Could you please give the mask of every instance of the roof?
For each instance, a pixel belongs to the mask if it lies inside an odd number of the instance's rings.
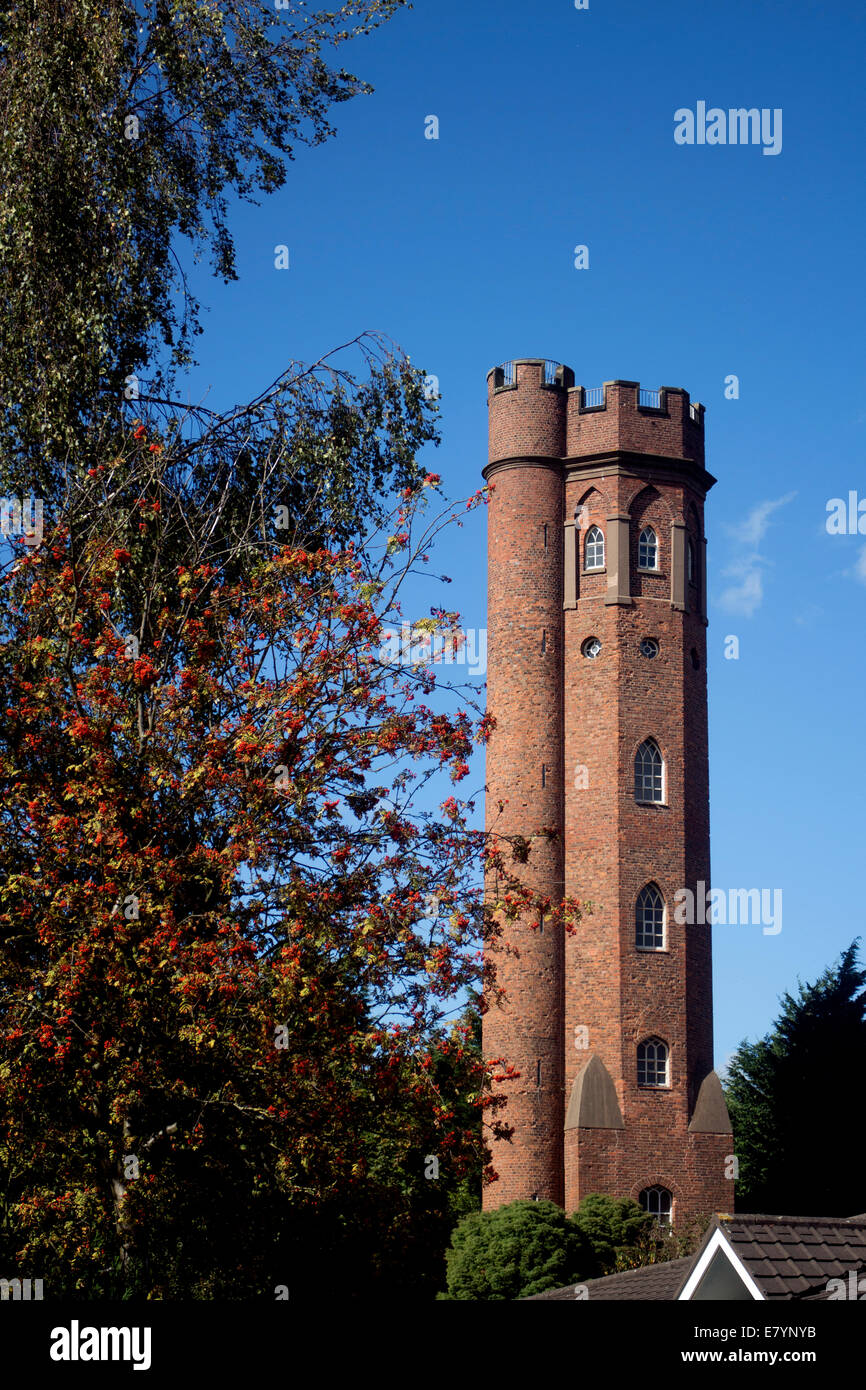
[[[862,1273],[866,1268],[866,1217],[816,1217],[746,1214],[716,1218],[711,1229],[720,1228],[767,1300],[828,1298],[827,1285],[830,1279],[846,1278],[849,1272]]]
[[[529,1301],[619,1300],[672,1301],[701,1297],[701,1286],[704,1282],[703,1297],[750,1298],[763,1301],[810,1300],[857,1297],[857,1279],[866,1272],[866,1215],[839,1217],[780,1216],[761,1214],[715,1215],[696,1255],[633,1269],[534,1295]],[[727,1271],[728,1285],[710,1288],[705,1279],[713,1280],[713,1262],[719,1260]]]
[[[599,1278],[584,1281],[582,1285],[571,1284],[565,1287],[534,1295],[524,1301],[572,1301],[577,1297],[575,1289],[586,1288],[589,1300],[635,1300],[672,1301],[683,1283],[694,1262],[694,1257],[686,1257],[621,1272]]]

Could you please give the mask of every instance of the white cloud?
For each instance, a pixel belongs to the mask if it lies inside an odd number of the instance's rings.
[[[763,577],[759,568],[753,566],[751,562],[761,560],[757,555],[749,558],[748,567],[740,568],[736,566],[730,567],[724,571],[725,577],[740,576],[738,582],[725,587],[718,599],[718,605],[726,612],[751,617],[763,601]]]
[[[723,590],[717,601],[720,608],[729,613],[752,618],[763,600],[763,580],[762,567],[770,562],[759,553],[759,547],[769,527],[771,517],[774,512],[794,499],[796,492],[791,492],[780,498],[766,500],[756,505],[736,527],[730,526],[726,528],[734,539],[739,553],[723,572],[723,576],[734,581]]]
[[[762,502],[753,507],[741,524],[735,528],[730,528],[742,543],[756,548],[766,533],[772,513],[796,498],[796,492],[791,492],[780,498]]]

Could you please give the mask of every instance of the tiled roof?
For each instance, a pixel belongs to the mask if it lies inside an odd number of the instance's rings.
[[[584,1281],[590,1300],[633,1300],[672,1301],[685,1279],[693,1264],[693,1257],[686,1257]],[[562,1288],[532,1296],[524,1301],[574,1301],[576,1285],[572,1284]]]
[[[710,1229],[720,1226],[738,1257],[746,1267],[768,1300],[827,1298],[827,1282],[833,1278],[846,1279],[850,1270],[861,1275],[866,1269],[866,1217],[793,1217],[745,1214],[717,1218]]]

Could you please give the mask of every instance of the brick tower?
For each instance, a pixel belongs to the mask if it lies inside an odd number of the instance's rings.
[[[713,1063],[710,927],[677,923],[680,889],[699,895],[710,880],[706,659],[705,495],[716,480],[704,468],[703,408],[677,387],[648,392],[632,381],[614,381],[589,391],[575,384],[572,370],[542,359],[521,359],[489,373],[489,510],[488,708],[498,722],[487,749],[487,827],[493,833],[531,837],[540,826],[555,826],[556,839],[536,838],[521,876],[554,902],[569,894],[593,906],[571,936],[543,920],[507,926],[504,938],[517,952],[495,951],[506,1000],[484,1016],[484,1053],[510,1061],[520,1078],[504,1083],[512,1139],[493,1141],[493,1163],[500,1179],[484,1191],[488,1207],[523,1198],[551,1198],[571,1212],[588,1192],[628,1196],[677,1223],[697,1213],[733,1209],[730,1123]]]

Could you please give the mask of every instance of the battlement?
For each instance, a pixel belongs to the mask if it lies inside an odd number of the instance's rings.
[[[604,383],[600,386],[588,388],[578,385],[569,388],[579,397],[579,413],[591,411],[606,411],[610,397],[617,408],[631,404],[631,393],[635,392],[634,408],[639,412],[665,416],[671,413],[672,402],[668,399],[673,396],[684,397],[687,404],[689,419],[703,429],[704,407],[700,402],[691,402],[688,392],[680,388],[662,386],[655,389],[643,387],[640,382],[618,379]]]
[[[648,388],[633,380],[615,379],[591,388],[575,384],[573,369],[552,359],[524,358],[506,362],[488,372],[488,401],[490,410],[489,463],[515,459],[579,459],[614,453],[643,454],[689,460],[704,468],[704,405],[692,401],[686,389],[666,386]]]

